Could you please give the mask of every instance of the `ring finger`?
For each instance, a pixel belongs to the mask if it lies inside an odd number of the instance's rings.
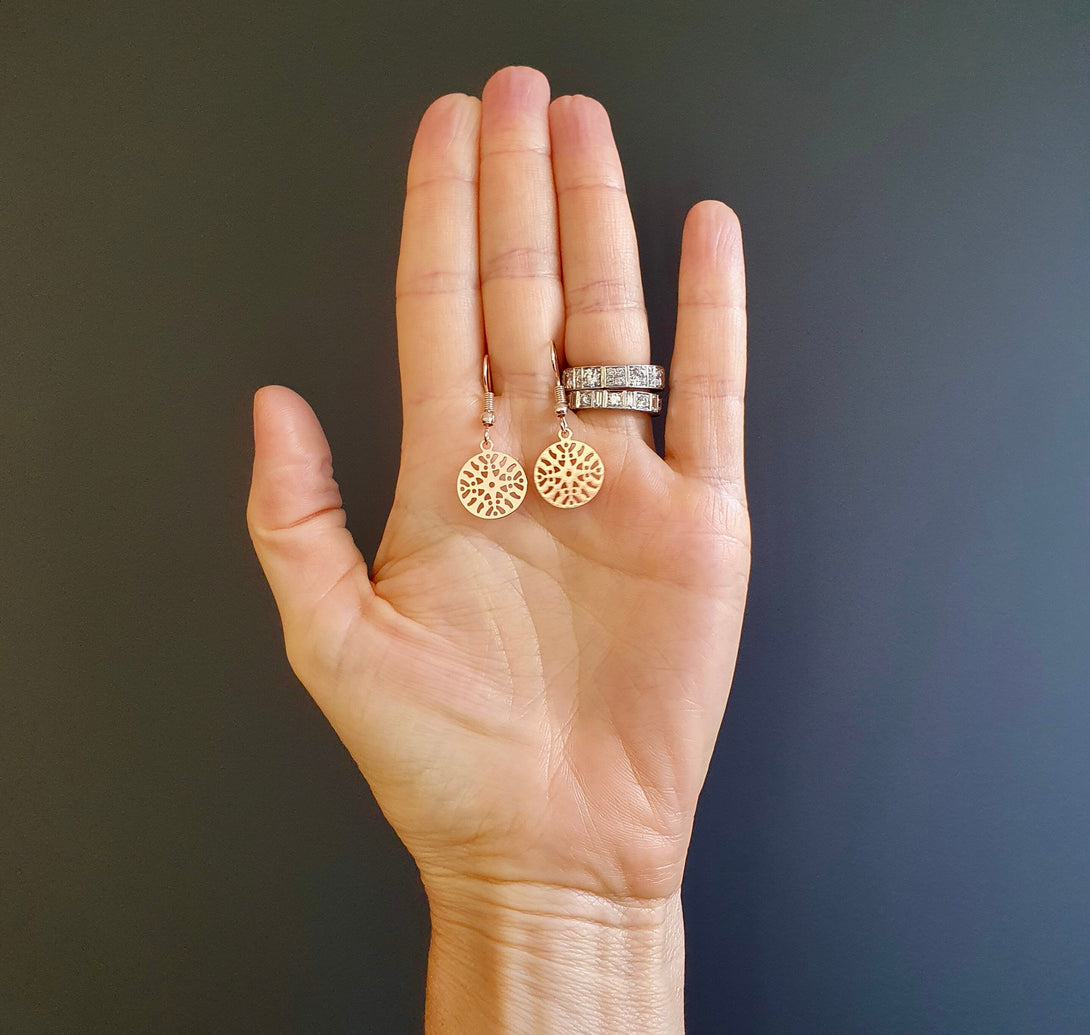
[[[559,97],[549,106],[553,170],[558,206],[565,307],[565,356],[568,365],[650,363],[650,341],[639,266],[638,247],[619,156],[606,109],[593,98],[579,95]],[[637,412],[580,410],[579,416],[602,428],[637,434],[649,445],[653,444],[649,415]]]

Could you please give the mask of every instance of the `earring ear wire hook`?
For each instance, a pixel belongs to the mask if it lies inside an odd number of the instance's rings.
[[[481,417],[484,428],[484,436],[482,442],[482,449],[492,449],[490,430],[495,421],[494,406],[494,394],[492,384],[489,356],[485,352],[482,365],[482,381],[485,392],[485,407]]]
[[[571,433],[565,417],[568,411],[566,394],[562,382],[555,342],[550,340],[552,366],[555,380],[553,388],[556,415],[559,419],[562,439],[566,433],[569,437]]]

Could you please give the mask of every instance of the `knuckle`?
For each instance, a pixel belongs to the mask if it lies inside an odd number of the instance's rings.
[[[496,252],[488,256],[482,264],[480,274],[481,284],[496,280],[511,279],[534,278],[540,277],[559,280],[559,257],[554,249],[533,246],[519,245]]]

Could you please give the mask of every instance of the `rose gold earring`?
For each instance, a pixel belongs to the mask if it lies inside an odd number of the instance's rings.
[[[555,412],[559,420],[558,440],[540,454],[534,468],[535,485],[540,495],[553,506],[566,509],[580,507],[591,501],[598,492],[604,480],[604,464],[595,450],[586,443],[576,440],[566,421],[567,405],[559,368],[555,344],[550,341],[554,377]]]
[[[485,519],[501,518],[515,511],[524,500],[527,490],[527,476],[520,463],[512,457],[493,448],[490,430],[495,422],[494,403],[489,359],[486,353],[483,360],[483,382],[485,397],[485,408],[481,418],[484,430],[480,451],[465,463],[458,474],[457,489],[459,500],[469,513]]]

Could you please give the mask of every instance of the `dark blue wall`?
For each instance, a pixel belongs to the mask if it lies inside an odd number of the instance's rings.
[[[0,742],[0,1027],[3,1032],[416,1031],[421,1019],[428,916],[414,869],[348,757],[283,661],[275,612],[244,531],[251,390],[268,381],[293,385],[317,408],[331,438],[353,530],[372,556],[394,488],[399,431],[392,295],[404,170],[417,119],[435,95],[479,88],[504,63],[534,64],[563,92],[596,95],[612,114],[636,216],[657,361],[668,357],[682,216],[700,198],[719,197],[739,212],[747,246],[751,340],[747,450],[756,558],[735,688],[701,805],[685,889],[690,1033],[1079,1032],[1090,1030],[1090,563],[1088,8],[1079,2],[427,4],[6,5],[0,13],[4,191],[0,600],[4,686]]]

